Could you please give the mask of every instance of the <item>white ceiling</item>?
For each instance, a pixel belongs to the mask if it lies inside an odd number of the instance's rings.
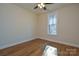
[[[24,8],[28,10],[36,13],[47,12],[53,11],[57,9],[71,5],[70,3],[57,3],[46,5],[47,10],[45,11],[42,9],[37,8],[39,9],[34,9],[33,10],[34,6],[38,5],[35,3],[16,3],[15,5],[19,6],[20,7]]]

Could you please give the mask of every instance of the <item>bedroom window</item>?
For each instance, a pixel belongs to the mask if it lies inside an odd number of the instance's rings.
[[[56,35],[56,16],[54,15],[49,15],[48,18],[48,34],[55,35]]]

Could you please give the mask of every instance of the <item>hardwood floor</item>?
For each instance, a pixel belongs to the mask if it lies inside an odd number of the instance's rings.
[[[58,55],[61,56],[79,56],[79,48],[66,45],[54,42],[52,42],[40,39],[36,39],[34,40],[20,44],[18,44],[18,45],[7,48],[0,50],[0,55],[3,56],[41,56],[42,55],[44,50],[44,46],[47,44],[57,48],[58,52]]]

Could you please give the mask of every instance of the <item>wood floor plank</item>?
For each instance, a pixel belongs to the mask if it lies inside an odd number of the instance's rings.
[[[0,55],[5,56],[40,56],[44,53],[43,52],[44,45],[48,44],[52,46],[52,47],[56,47],[58,50],[58,55],[61,56],[79,56],[79,48],[70,46],[68,45],[58,43],[54,42],[52,42],[45,40],[37,38],[37,39],[27,42],[25,42],[21,44],[20,44],[10,47],[0,50]]]

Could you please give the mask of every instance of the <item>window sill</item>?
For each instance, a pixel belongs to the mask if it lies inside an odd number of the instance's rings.
[[[52,36],[56,36],[58,34],[54,33],[52,34],[48,33],[48,35]]]

